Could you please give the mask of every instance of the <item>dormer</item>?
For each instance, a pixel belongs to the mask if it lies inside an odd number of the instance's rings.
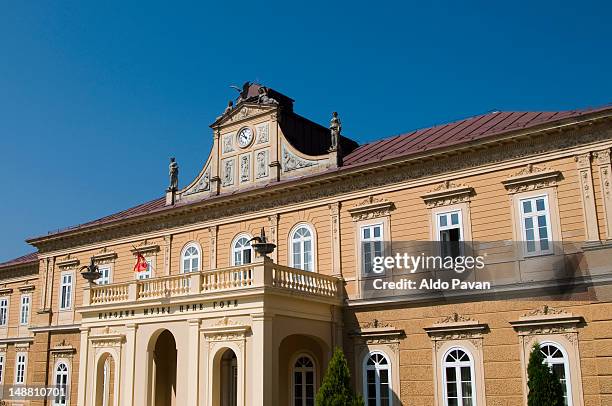
[[[198,176],[184,188],[176,192],[175,199],[167,199],[169,204],[174,200],[176,202],[198,200],[221,194],[233,193],[252,188],[261,187],[274,182],[316,174],[341,165],[342,155],[349,153],[357,146],[355,142],[340,135],[339,121],[336,117],[332,119],[331,129],[315,123],[293,112],[293,99],[261,85],[247,82],[243,86],[235,104],[231,101],[225,110],[210,127],[213,131],[213,144],[210,154]],[[338,140],[335,147],[333,140],[334,135]]]

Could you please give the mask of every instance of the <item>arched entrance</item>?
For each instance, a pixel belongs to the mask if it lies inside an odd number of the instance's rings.
[[[153,368],[151,376],[153,381],[151,386],[152,392],[153,406],[176,406],[176,394],[177,350],[175,338],[169,330],[163,330],[157,338],[152,354],[152,366]]]
[[[96,367],[96,383],[95,406],[115,406],[115,385],[116,367],[114,357],[109,353],[104,353],[98,360]]]
[[[218,406],[237,406],[238,402],[238,362],[236,354],[232,349],[226,348],[218,353],[215,357],[213,371],[214,375],[213,384],[213,405]]]

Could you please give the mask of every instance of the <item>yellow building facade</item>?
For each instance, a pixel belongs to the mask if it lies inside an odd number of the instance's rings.
[[[612,207],[612,108],[552,113],[492,113],[359,146],[341,133],[341,124],[335,115],[328,129],[294,113],[292,99],[258,84],[246,84],[238,100],[212,124],[213,147],[197,178],[181,188],[170,187],[163,197],[102,219],[28,240],[38,252],[0,265],[0,381],[3,399],[17,405],[215,405],[312,405],[334,347],[341,347],[348,358],[355,390],[363,395],[367,405],[526,405],[527,391],[526,367],[532,345],[539,342],[549,364],[562,375],[567,405],[612,405]],[[486,256],[487,267],[469,275],[472,282],[493,281],[493,290],[375,289],[379,284],[420,277],[396,268],[372,273],[370,256],[420,251],[419,243],[449,239],[475,243],[471,249]],[[8,391],[13,385],[46,386],[67,384],[67,395],[42,399],[10,397]],[[262,231],[277,248],[267,256],[257,256],[251,243]],[[102,276],[93,284],[82,278],[79,271],[93,260]],[[147,261],[146,272],[133,272],[140,255]]]

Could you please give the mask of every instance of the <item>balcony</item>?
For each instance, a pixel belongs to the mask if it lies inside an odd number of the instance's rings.
[[[182,298],[199,295],[212,295],[262,289],[284,293],[295,294],[331,302],[341,302],[343,298],[341,280],[338,278],[275,264],[270,259],[261,259],[257,262],[245,265],[191,273],[183,274],[104,285],[92,285],[83,290],[83,306],[102,306],[119,304],[144,302],[157,299]]]

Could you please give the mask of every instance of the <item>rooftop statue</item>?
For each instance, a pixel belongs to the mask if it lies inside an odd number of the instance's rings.
[[[333,112],[331,122],[330,120],[331,142],[330,151],[335,151],[338,147],[339,138],[341,134],[341,122],[338,116],[338,112]]]
[[[173,157],[171,158],[170,159],[169,170],[170,184],[168,188],[168,191],[174,191],[178,190],[178,181],[179,167],[174,157]]]

